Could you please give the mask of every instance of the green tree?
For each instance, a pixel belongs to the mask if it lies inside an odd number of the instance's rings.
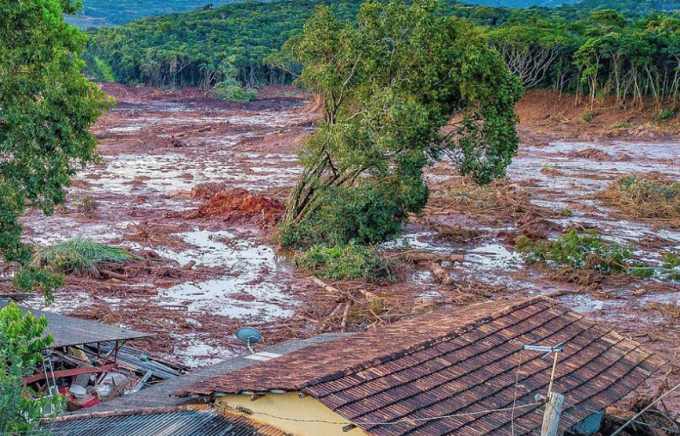
[[[86,44],[86,36],[64,22],[63,14],[75,12],[80,5],[67,0],[0,1],[0,106],[0,251],[6,263],[16,263],[19,267],[15,282],[23,289],[33,289],[40,286],[47,295],[59,284],[59,278],[28,266],[32,256],[32,248],[21,241],[22,229],[18,218],[29,206],[51,215],[56,205],[65,202],[65,189],[77,168],[95,160],[96,141],[89,129],[109,104],[104,94],[81,73],[85,63],[79,58]]]
[[[236,102],[244,102],[256,100],[257,96],[257,91],[252,89],[244,90],[240,82],[237,81],[238,70],[234,64],[237,57],[231,56],[222,60],[216,69],[216,73],[215,78],[218,82],[211,91],[212,95],[222,100]]]
[[[409,213],[419,213],[427,202],[429,193],[423,174],[425,166],[447,155],[458,163],[462,173],[469,174],[482,184],[502,176],[517,148],[515,104],[522,94],[521,86],[475,26],[463,20],[441,16],[437,1],[418,0],[409,5],[400,2],[363,4],[355,24],[341,23],[328,8],[319,8],[305,26],[302,34],[291,39],[285,47],[295,61],[305,66],[301,76],[302,82],[323,100],[324,118],[317,131],[307,142],[301,159],[306,169],[289,199],[281,242],[291,245],[306,239],[333,244],[380,242],[396,234]],[[454,116],[461,120],[448,129],[444,129]]]
[[[30,313],[24,313],[15,303],[12,303],[0,310],[0,417],[0,434],[4,435],[41,434],[49,434],[38,429],[39,420],[59,411],[61,407],[61,399],[59,395],[51,396],[38,395],[23,387],[23,378],[32,375],[37,365],[42,362],[41,351],[48,347],[53,341],[52,336],[46,336],[47,319],[43,316],[39,319]]]

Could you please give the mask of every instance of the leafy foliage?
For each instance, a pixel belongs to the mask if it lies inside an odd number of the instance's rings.
[[[665,275],[671,280],[680,282],[680,252],[665,252],[663,255],[663,262],[661,266],[662,271],[664,271]]]
[[[56,244],[38,251],[35,256],[32,263],[33,266],[64,274],[76,274],[97,275],[98,266],[102,264],[116,264],[120,265],[128,263],[134,260],[135,256],[123,248],[113,247],[85,239],[74,239]]]
[[[446,155],[458,163],[462,173],[472,175],[480,184],[502,176],[517,148],[514,105],[521,95],[521,86],[510,74],[498,54],[488,47],[482,35],[474,26],[463,20],[439,16],[437,2],[420,0],[408,5],[401,3],[364,3],[354,23],[343,23],[327,8],[320,8],[304,27],[303,33],[291,39],[284,48],[294,61],[305,66],[300,81],[323,100],[324,118],[315,134],[308,139],[301,157],[306,170],[290,197],[284,222],[284,241],[301,241],[306,234],[313,241],[335,245],[351,243],[377,243],[397,234],[408,214],[420,212],[428,200],[429,192],[423,177],[423,167]],[[442,129],[455,114],[462,119],[449,134],[442,134]]]
[[[390,265],[381,259],[375,249],[353,243],[348,245],[338,246],[315,245],[295,257],[295,265],[317,276],[334,280],[348,280],[360,278],[371,281],[391,278]]]
[[[219,81],[212,90],[211,92],[215,97],[226,101],[241,102],[254,101],[257,97],[257,91],[253,89],[244,91],[241,83],[237,81],[238,70],[234,65],[235,55],[221,61],[218,67],[216,76]]]
[[[569,3],[560,0],[472,1],[466,3],[444,0],[439,2],[440,14],[463,18],[486,28],[489,43],[501,53],[508,66],[526,88],[548,88],[587,95],[593,101],[601,95],[615,95],[621,103],[630,98],[638,104],[647,96],[678,107],[680,91],[679,33],[680,21],[676,16],[653,12],[680,9],[680,1],[640,0],[585,0]],[[109,66],[114,76],[123,83],[148,83],[174,86],[216,84],[212,76],[223,58],[234,56],[239,81],[251,87],[264,83],[289,83],[299,74],[300,64],[282,62],[279,48],[290,37],[298,34],[316,6],[328,5],[341,22],[352,21],[364,0],[303,0],[295,2],[281,1],[267,3],[236,3],[206,11],[168,15],[140,20],[118,28],[93,31],[87,61],[96,77]],[[508,6],[550,5],[519,10]]]
[[[629,249],[613,243],[605,242],[596,232],[580,233],[575,229],[571,229],[555,240],[534,242],[525,237],[518,237],[516,244],[516,250],[524,255],[527,262],[532,263],[541,263],[557,267],[570,267],[576,269],[584,269],[605,272],[625,272],[629,270],[632,253]]]
[[[41,351],[49,346],[53,342],[53,337],[44,335],[47,324],[47,320],[44,316],[38,319],[30,313],[24,313],[14,302],[0,310],[0,417],[0,434],[17,435],[23,434],[40,435],[49,435],[48,431],[39,429],[38,421],[46,415],[58,412],[61,407],[61,400],[59,396],[50,397],[40,396],[23,388],[23,378],[33,374],[35,366],[42,361]]]
[[[66,186],[78,167],[94,160],[96,140],[88,130],[107,106],[107,100],[94,84],[89,83],[80,70],[85,66],[79,57],[85,46],[85,36],[64,22],[62,14],[75,12],[76,5],[67,0],[26,0],[0,3],[0,114],[0,252],[6,262],[18,264],[21,268],[15,282],[24,289],[41,285],[47,294],[60,282],[57,277],[28,266],[32,258],[32,249],[21,242],[22,228],[18,219],[28,205],[51,215],[55,206],[64,202]]]

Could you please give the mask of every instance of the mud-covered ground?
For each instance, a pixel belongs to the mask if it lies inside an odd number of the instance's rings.
[[[109,85],[105,88],[119,103],[95,128],[104,161],[78,174],[65,208],[49,218],[36,214],[25,216],[26,240],[43,245],[79,236],[125,246],[151,260],[152,267],[135,270],[124,276],[104,279],[70,277],[50,310],[152,332],[158,336],[137,345],[150,352],[197,367],[243,351],[243,346],[232,337],[237,326],[252,325],[263,330],[267,343],[338,329],[364,328],[444,304],[468,304],[489,299],[512,299],[545,293],[559,299],[570,307],[670,356],[676,364],[680,355],[680,319],[661,306],[680,302],[680,286],[658,279],[639,279],[629,276],[613,277],[588,287],[557,278],[544,268],[526,265],[511,243],[518,234],[556,236],[569,226],[598,230],[608,239],[631,247],[639,258],[658,265],[661,251],[680,249],[680,232],[661,221],[625,220],[593,196],[621,175],[655,173],[680,179],[680,142],[669,141],[642,142],[634,135],[617,134],[628,141],[568,142],[564,130],[552,140],[549,132],[530,126],[521,127],[523,143],[504,180],[482,190],[460,178],[453,167],[442,162],[427,172],[433,196],[425,213],[411,219],[402,238],[385,244],[385,252],[399,262],[400,282],[378,285],[362,283],[334,283],[332,289],[294,269],[289,253],[280,252],[271,238],[277,205],[254,209],[253,213],[219,215],[202,209],[216,192],[243,187],[254,196],[247,201],[283,201],[299,170],[296,152],[303,138],[311,132],[317,116],[302,96],[292,89],[274,88],[262,92],[258,101],[245,104],[230,104],[204,98],[196,91],[169,92]],[[380,303],[380,309],[351,312],[356,295]],[[43,306],[38,296],[29,303]]]

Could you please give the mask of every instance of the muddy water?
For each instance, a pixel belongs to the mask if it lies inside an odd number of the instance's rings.
[[[195,185],[207,183],[221,183],[227,188],[266,190],[292,184],[300,171],[294,149],[279,145],[278,138],[305,135],[308,116],[296,110],[304,101],[285,101],[270,110],[212,109],[210,103],[196,104],[136,101],[133,95],[101,120],[94,132],[100,137],[101,164],[89,167],[80,173],[70,192],[67,208],[50,217],[35,214],[24,217],[26,240],[42,246],[78,237],[126,246],[136,251],[151,250],[176,267],[193,264],[193,269],[209,268],[212,272],[199,279],[162,281],[152,277],[115,283],[116,293],[108,296],[105,282],[74,280],[56,294],[55,302],[47,309],[66,314],[76,311],[98,317],[100,313],[131,314],[102,321],[156,333],[170,344],[158,344],[163,356],[191,366],[200,366],[229,356],[243,347],[233,338],[233,330],[240,325],[270,325],[292,317],[300,303],[293,289],[295,283],[290,263],[265,242],[269,236],[251,228],[208,220],[185,220],[181,214],[196,209],[202,203],[188,195]],[[146,241],[130,239],[136,228],[149,224],[169,225],[169,233]],[[77,206],[85,198],[97,202],[97,210],[86,214]],[[153,308],[155,327],[139,321],[144,316],[145,308]],[[46,306],[42,298],[34,298],[27,303],[42,308]],[[174,147],[171,142],[178,135],[181,147]],[[151,289],[150,295],[140,295],[138,289]],[[271,149],[259,144],[268,141],[275,143]]]
[[[70,193],[69,211],[47,218],[37,215],[26,216],[27,239],[42,245],[81,236],[157,253],[170,264],[214,268],[218,272],[197,280],[176,280],[168,284],[157,280],[115,284],[119,288],[129,288],[130,296],[107,295],[98,282],[96,295],[82,280],[60,291],[51,309],[65,314],[75,310],[102,309],[142,316],[149,306],[167,316],[164,357],[175,358],[191,366],[203,365],[242,351],[242,346],[231,337],[235,326],[254,325],[283,330],[307,299],[298,291],[308,285],[268,241],[269,235],[248,227],[212,220],[186,220],[181,214],[194,209],[201,203],[187,194],[200,183],[225,183],[226,187],[285,192],[299,173],[295,148],[309,129],[310,116],[296,109],[302,102],[287,102],[269,110],[213,109],[208,101],[199,105],[129,100],[105,117],[95,131],[101,138],[102,164],[82,171]],[[658,252],[636,246],[650,236],[666,239],[665,248],[680,248],[680,232],[654,228],[642,222],[613,219],[610,212],[591,196],[621,175],[654,171],[680,178],[680,168],[673,160],[680,155],[680,144],[652,144],[624,143],[600,144],[555,142],[542,147],[524,145],[508,170],[508,179],[530,191],[533,204],[556,211],[571,210],[574,216],[553,219],[564,227],[575,223],[601,229],[607,238],[632,246],[640,257],[659,262]],[[434,232],[411,223],[403,236],[384,247],[461,254],[465,256],[464,264],[446,265],[456,282],[472,280],[507,289],[505,298],[569,291],[574,293],[559,298],[575,310],[612,324],[632,335],[644,334],[661,318],[652,303],[680,301],[677,292],[636,293],[647,285],[638,283],[607,291],[611,298],[590,295],[571,285],[551,282],[542,274],[527,268],[521,257],[503,243],[504,233],[514,229],[506,224],[495,226],[477,224],[474,216],[457,216],[457,222],[480,231],[481,237],[466,245],[436,241]],[[400,289],[409,289],[414,299],[441,300],[450,295],[450,290],[435,283],[431,273],[423,268],[410,272]],[[151,223],[178,226],[167,234],[180,244],[172,244],[160,238],[142,241],[132,238],[135,227]],[[75,197],[94,199],[100,206],[93,214],[85,215],[74,204]],[[606,152],[610,158],[601,162],[572,155],[590,148]],[[446,171],[428,175],[433,184],[456,175]],[[132,291],[140,287],[154,289],[154,293],[143,298]],[[180,137],[183,147],[172,147],[169,141]],[[40,305],[38,298],[30,303]]]

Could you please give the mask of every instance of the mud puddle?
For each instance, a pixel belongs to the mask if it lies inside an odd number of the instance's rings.
[[[291,185],[299,172],[295,150],[299,139],[308,132],[309,116],[298,109],[305,101],[274,98],[233,109],[213,101],[183,102],[156,101],[155,93],[145,101],[148,90],[129,89],[119,97],[119,106],[103,117],[94,132],[100,137],[101,163],[79,173],[70,191],[66,208],[49,217],[31,213],[24,218],[27,241],[43,246],[79,237],[127,247],[137,253],[152,251],[163,260],[158,266],[173,266],[170,277],[142,276],[128,281],[69,278],[65,287],[57,292],[54,303],[48,307],[40,296],[27,301],[32,306],[153,333],[158,336],[140,344],[146,351],[192,366],[202,366],[230,355],[241,346],[232,333],[241,325],[260,326],[270,334],[282,320],[292,318],[301,302],[294,291],[296,280],[288,260],[277,255],[266,234],[255,228],[228,224],[217,219],[184,218],[183,214],[198,207],[203,201],[190,195],[196,185],[219,184],[225,189],[238,188],[259,191]],[[162,229],[146,236],[152,226]],[[178,148],[168,141],[179,137]],[[266,145],[273,140],[277,147]],[[158,98],[169,98],[164,92]]]

